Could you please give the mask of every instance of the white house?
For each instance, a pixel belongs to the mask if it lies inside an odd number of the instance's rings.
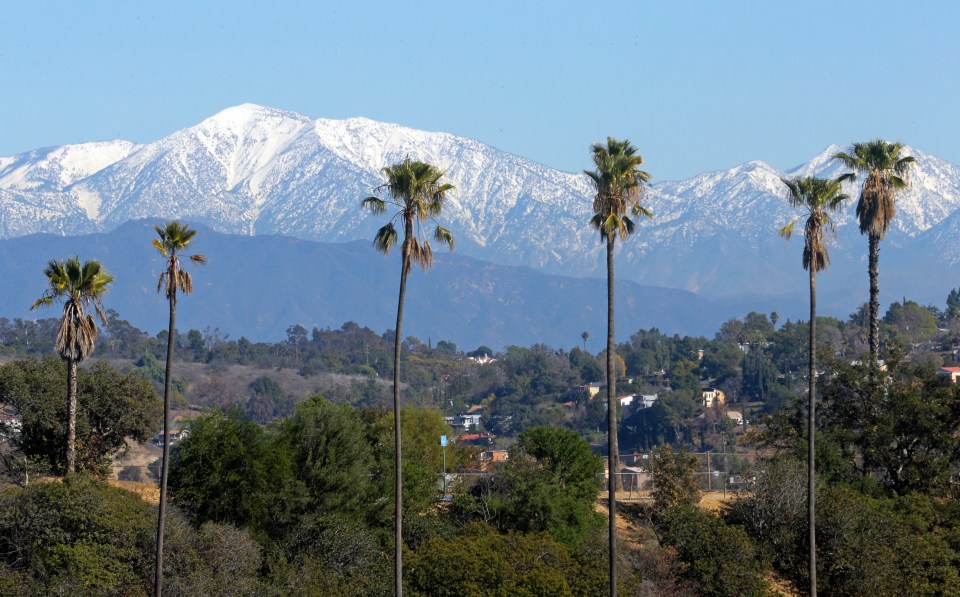
[[[475,428],[480,425],[481,417],[480,413],[469,413],[452,416],[443,417],[447,423],[454,431],[461,430],[467,431]]]

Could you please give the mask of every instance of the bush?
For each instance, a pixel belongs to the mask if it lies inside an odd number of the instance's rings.
[[[0,555],[8,569],[38,588],[35,594],[110,594],[147,595],[150,585],[144,573],[150,569],[155,536],[155,510],[132,493],[111,487],[86,475],[81,474],[68,477],[63,482],[37,483],[26,489],[10,489],[0,495]]]
[[[436,597],[455,597],[478,595],[506,595],[522,597],[590,595],[588,587],[605,586],[605,569],[598,561],[584,566],[575,559],[567,547],[546,534],[499,533],[487,524],[475,523],[464,528],[462,533],[454,539],[436,538],[427,541],[409,560],[407,567],[408,582],[412,594]]]
[[[699,594],[720,597],[733,597],[764,596],[769,592],[764,577],[765,567],[752,540],[741,527],[727,524],[715,515],[688,504],[681,504],[668,509],[660,518],[658,525],[662,541],[676,549],[678,557],[683,563],[683,575],[699,584]]]

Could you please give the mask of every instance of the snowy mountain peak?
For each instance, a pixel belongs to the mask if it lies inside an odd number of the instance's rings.
[[[459,252],[512,265],[527,265],[553,273],[584,275],[602,273],[602,246],[588,225],[593,192],[585,175],[559,171],[472,140],[442,132],[429,132],[363,118],[319,119],[255,104],[242,104],[225,110],[158,141],[140,146],[121,141],[49,148],[0,160],[0,236],[18,236],[42,231],[63,234],[109,230],[135,218],[177,218],[206,223],[218,231],[248,234],[276,234],[328,241],[370,240],[383,221],[359,210],[358,203],[383,181],[381,169],[408,156],[439,165],[456,188],[440,220],[455,233]],[[784,283],[798,256],[774,231],[791,216],[781,176],[836,176],[845,170],[833,155],[844,148],[831,144],[807,163],[785,172],[759,160],[684,180],[652,184],[644,203],[654,214],[654,220],[642,220],[634,238],[617,246],[625,276],[641,282],[719,293],[745,292],[751,286]],[[909,148],[918,161],[909,188],[897,200],[897,215],[887,241],[904,247],[960,209],[960,167]],[[746,265],[752,258],[770,261],[757,267],[767,275],[736,276],[729,272],[730,264]],[[850,208],[836,218],[843,239],[858,236]],[[786,269],[774,257],[790,253],[791,265]],[[857,189],[851,185],[847,192],[856,197]]]

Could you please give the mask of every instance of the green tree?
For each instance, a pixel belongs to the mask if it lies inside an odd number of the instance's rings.
[[[192,293],[192,277],[184,268],[182,252],[186,250],[197,231],[189,229],[188,224],[173,220],[165,223],[163,228],[155,224],[154,228],[159,238],[153,240],[153,245],[163,257],[165,269],[158,278],[157,292],[163,289],[169,304],[169,319],[164,383],[163,444],[161,463],[160,496],[156,548],[155,576],[154,595],[158,597],[162,594],[163,570],[163,532],[167,502],[167,486],[169,451],[169,418],[172,375],[172,363],[176,334],[175,326],[177,297],[178,291],[186,295]],[[188,260],[197,263],[207,263],[204,255],[195,254],[186,256]]]
[[[809,297],[810,303],[809,342],[808,433],[808,514],[810,594],[816,596],[815,486],[815,412],[817,371],[816,366],[816,273],[828,267],[830,259],[824,236],[833,231],[833,222],[829,214],[837,211],[848,196],[841,192],[841,182],[834,180],[827,180],[813,177],[789,179],[781,179],[789,191],[787,199],[791,207],[801,210],[800,218],[806,218],[804,229],[804,247],[802,257],[803,268],[809,272]],[[780,229],[780,234],[785,238],[790,239],[796,219],[792,219],[789,223]]]
[[[650,174],[640,169],[644,162],[634,146],[627,140],[621,141],[608,136],[606,144],[596,143],[591,148],[595,170],[585,171],[596,191],[593,203],[593,216],[590,221],[590,226],[599,231],[606,248],[607,272],[607,331],[606,354],[608,426],[609,496],[608,502],[610,559],[609,563],[610,593],[612,597],[616,595],[616,490],[618,486],[617,468],[618,464],[616,378],[614,370],[615,343],[614,322],[614,249],[616,238],[624,240],[635,230],[635,224],[629,215],[651,217],[651,213],[639,203],[644,186],[650,179]]]
[[[92,353],[99,332],[94,317],[86,311],[92,307],[105,326],[107,322],[101,298],[114,278],[106,272],[98,261],[90,260],[81,264],[77,256],[63,261],[50,260],[44,272],[49,286],[43,296],[34,302],[31,309],[51,304],[60,298],[64,304],[54,347],[67,365],[67,388],[68,418],[66,445],[66,474],[74,473],[76,460],[75,439],[77,392],[77,365]]]
[[[679,559],[685,563],[685,575],[698,583],[698,595],[721,597],[764,597],[769,594],[764,574],[766,567],[760,558],[755,545],[742,527],[727,524],[717,516],[688,503],[679,503],[665,511],[658,522],[662,541],[676,549]]]
[[[593,508],[600,485],[599,477],[602,472],[602,463],[591,451],[588,443],[571,431],[544,427],[535,427],[522,434],[520,445],[512,451],[508,462],[499,466],[493,475],[481,477],[467,492],[456,495],[451,510],[455,519],[461,524],[476,521],[492,524],[502,532],[548,532],[571,547],[576,547],[597,536],[603,524]]]
[[[913,301],[906,301],[902,303],[895,302],[891,304],[883,318],[883,321],[893,327],[896,337],[905,344],[920,342],[931,339],[937,332],[937,319],[928,309]]]
[[[534,457],[552,476],[555,483],[564,491],[570,492],[575,498],[590,501],[595,500],[599,486],[599,478],[603,471],[602,462],[581,437],[572,431],[560,428],[539,426],[530,428],[520,434],[519,438],[521,446],[526,453]]]
[[[394,345],[394,421],[395,445],[395,595],[402,596],[402,481],[400,369],[403,311],[407,278],[413,264],[420,265],[425,271],[433,262],[433,252],[429,240],[422,238],[422,225],[428,220],[440,215],[447,195],[454,189],[453,185],[441,182],[444,172],[434,165],[406,158],[403,162],[382,169],[388,181],[377,190],[386,191],[390,198],[389,203],[398,209],[389,222],[378,230],[373,245],[386,255],[397,242],[398,234],[393,222],[398,219],[402,222],[404,234],[401,250],[401,271]],[[388,210],[388,201],[375,197],[368,197],[360,204],[377,215]],[[438,225],[434,229],[433,239],[453,249],[454,241],[452,234],[446,229]]]
[[[358,412],[348,405],[335,405],[320,396],[315,396],[295,406],[294,414],[280,424],[280,440],[291,451],[299,479],[304,483],[310,497],[309,510],[324,514],[334,513],[359,515],[373,496],[370,474],[373,463],[373,454],[367,438],[367,429]]]
[[[881,472],[880,483],[892,491],[902,494],[918,492],[940,495],[948,493],[952,481],[960,472],[960,386],[946,383],[937,377],[931,368],[916,367],[891,359],[888,365],[888,379],[879,380],[862,368],[840,363],[834,365],[835,372],[824,388],[824,411],[822,419],[824,434],[841,445],[848,460],[858,463],[864,476],[870,471]]]
[[[652,451],[650,463],[650,471],[654,486],[653,497],[657,509],[662,512],[674,507],[682,505],[696,506],[700,500],[700,493],[699,484],[695,476],[698,464],[697,459],[683,448],[676,452],[668,446],[661,446]]]
[[[879,356],[879,298],[878,275],[879,243],[884,237],[895,214],[895,195],[908,186],[907,175],[911,166],[916,162],[914,157],[901,155],[905,145],[898,142],[893,143],[879,140],[853,144],[849,152],[840,152],[833,156],[853,171],[838,178],[842,182],[856,180],[857,175],[863,176],[864,180],[856,210],[860,232],[869,237],[868,272],[870,283],[869,314],[870,363],[875,369]]]
[[[195,419],[190,426],[190,435],[172,452],[169,483],[176,500],[191,510],[198,523],[212,521],[251,526],[256,529],[269,529],[282,515],[283,500],[287,498],[294,483],[294,459],[288,447],[273,435],[269,435],[255,422],[245,421],[238,409],[227,412],[211,412]]]
[[[134,374],[124,374],[99,360],[89,370],[78,371],[78,399],[75,430],[78,468],[102,474],[113,455],[125,448],[124,439],[129,437],[142,443],[155,431],[160,414],[161,404],[150,383]],[[41,360],[30,358],[0,366],[0,402],[13,406],[21,416],[23,427],[20,439],[21,450],[29,457],[42,460],[53,470],[64,470],[63,442],[65,437],[66,407],[61,394],[65,381],[65,370],[54,356]]]
[[[960,317],[960,288],[952,289],[948,294],[946,301],[946,307],[945,318],[948,322],[959,317]]]

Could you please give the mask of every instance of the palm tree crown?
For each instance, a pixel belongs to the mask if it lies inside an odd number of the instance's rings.
[[[376,197],[368,197],[361,202],[361,206],[368,208],[374,213],[384,213],[390,203],[399,209],[387,224],[379,229],[373,242],[378,251],[387,254],[396,243],[398,234],[393,222],[399,218],[403,223],[405,231],[404,244],[404,273],[409,272],[412,263],[419,264],[425,271],[433,262],[433,253],[429,241],[423,237],[420,230],[423,223],[441,213],[447,193],[455,187],[451,184],[439,182],[445,173],[432,164],[412,160],[408,157],[402,162],[381,169],[388,181],[377,189],[388,193],[392,199],[385,201]],[[434,239],[453,248],[454,242],[453,236],[446,228],[436,225],[433,235]]]
[[[598,143],[592,145],[592,158],[595,165],[595,171],[584,171],[596,188],[596,193],[593,203],[594,216],[590,219],[590,225],[599,231],[603,238],[612,240],[616,235],[623,240],[634,231],[635,224],[627,213],[637,216],[642,215],[651,218],[651,213],[641,205],[640,201],[645,184],[650,180],[650,174],[638,168],[645,163],[637,149],[627,140],[618,140],[608,136],[606,145]]]
[[[818,272],[826,269],[830,261],[825,241],[825,233],[833,233],[834,223],[830,215],[838,210],[849,196],[841,192],[841,184],[839,180],[829,180],[813,177],[789,179],[781,179],[789,191],[787,199],[791,206],[802,211],[801,217],[807,216],[804,227],[804,248],[802,261],[803,269]],[[780,235],[787,239],[791,237],[796,221],[796,217],[779,230]]]
[[[63,311],[54,347],[64,360],[78,362],[87,358],[93,351],[96,338],[99,332],[94,317],[88,311],[91,306],[106,326],[106,318],[103,310],[102,297],[114,277],[109,275],[97,260],[87,261],[81,264],[78,257],[72,257],[64,261],[50,260],[44,273],[50,285],[42,297],[34,302],[31,309],[51,304],[56,299],[64,299]]]
[[[181,224],[177,219],[170,222],[166,222],[163,227],[154,225],[159,238],[152,241],[153,245],[167,261],[167,266],[164,272],[159,276],[157,288],[158,293],[165,286],[165,296],[169,299],[174,299],[178,290],[189,295],[192,291],[192,277],[183,267],[183,262],[179,253],[185,250],[197,232],[197,230],[190,230],[188,224]],[[205,255],[189,255],[189,260],[202,264],[207,262]]]
[[[873,235],[880,239],[884,237],[895,214],[895,194],[907,186],[907,176],[910,166],[917,161],[911,156],[900,156],[904,146],[901,142],[890,143],[879,139],[867,142],[854,144],[849,152],[839,152],[833,156],[853,171],[838,178],[840,182],[855,181],[858,174],[866,178],[856,208],[861,233]]]

